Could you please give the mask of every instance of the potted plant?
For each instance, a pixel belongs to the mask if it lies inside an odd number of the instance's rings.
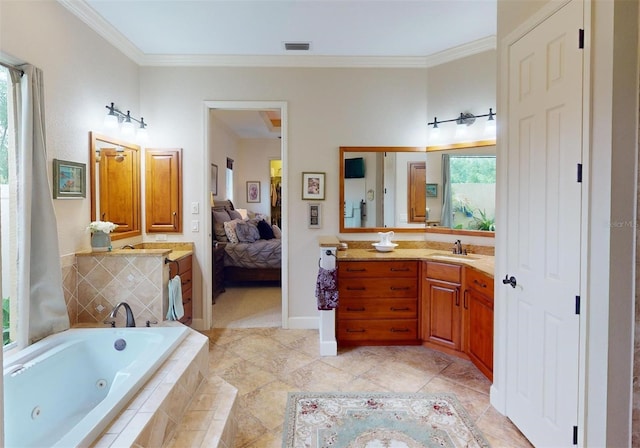
[[[489,218],[486,213],[486,210],[482,210],[478,209],[479,217],[474,216],[474,225],[476,230],[495,231],[495,218]]]
[[[118,225],[108,221],[93,221],[87,228],[91,233],[91,242],[92,250],[97,252],[104,251],[111,251],[111,240],[110,233],[116,229]]]

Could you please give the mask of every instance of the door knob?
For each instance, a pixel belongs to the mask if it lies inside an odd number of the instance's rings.
[[[502,279],[503,284],[509,284],[514,288],[516,287],[517,283],[516,279],[514,276],[510,276],[507,274],[503,280]]]

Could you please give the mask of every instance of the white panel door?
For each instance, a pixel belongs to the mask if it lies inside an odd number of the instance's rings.
[[[516,287],[506,284],[500,287],[507,288],[508,337],[507,346],[507,415],[536,447],[572,446],[573,428],[577,424],[578,410],[579,317],[576,313],[576,296],[580,294],[581,184],[577,182],[577,166],[581,162],[582,142],[582,84],[583,50],[578,48],[579,30],[582,26],[582,1],[573,0],[509,47],[508,173],[507,274],[516,278]]]

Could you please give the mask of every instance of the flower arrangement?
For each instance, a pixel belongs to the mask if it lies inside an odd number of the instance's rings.
[[[108,221],[94,221],[86,228],[92,233],[97,232],[110,233],[116,229],[118,225]]]

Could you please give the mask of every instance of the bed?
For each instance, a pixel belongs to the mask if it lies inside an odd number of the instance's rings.
[[[224,283],[247,282],[281,281],[281,236],[280,229],[269,224],[265,217],[259,215],[255,217],[250,218],[234,208],[233,203],[229,200],[217,201],[211,209],[213,230],[213,243],[224,250]]]

